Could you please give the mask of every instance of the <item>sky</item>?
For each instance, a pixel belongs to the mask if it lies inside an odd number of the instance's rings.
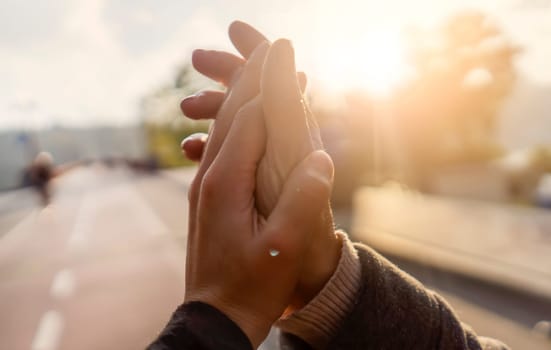
[[[551,41],[551,0],[487,0],[481,1],[459,0],[376,0],[340,0],[336,1],[306,0],[253,1],[247,0],[1,0],[0,5],[0,129],[49,127],[59,125],[71,126],[124,125],[138,122],[140,98],[170,81],[178,67],[189,60],[193,48],[213,48],[233,51],[225,33],[232,20],[239,19],[251,23],[272,38],[285,37],[292,39],[296,50],[298,66],[310,76],[323,75],[323,58],[332,54],[343,66],[352,60],[335,49],[353,47],[355,41],[381,28],[395,28],[405,24],[426,27],[434,26],[456,11],[464,9],[479,9],[491,15],[513,41],[525,49],[518,61],[518,69],[523,77],[542,84],[551,84]]]

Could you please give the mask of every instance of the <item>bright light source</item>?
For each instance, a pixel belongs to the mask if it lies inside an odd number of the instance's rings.
[[[332,42],[328,41],[323,50],[318,55],[317,73],[321,81],[327,88],[338,91],[355,88],[366,90],[373,95],[386,96],[400,83],[404,81],[408,76],[410,69],[405,59],[404,45],[399,32],[388,29],[371,30],[364,36],[358,36],[353,39],[343,40],[341,36]]]

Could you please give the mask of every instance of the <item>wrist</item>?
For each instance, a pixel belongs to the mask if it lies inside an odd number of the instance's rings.
[[[276,324],[283,332],[293,334],[304,340],[315,349],[325,348],[328,343],[342,325],[344,320],[354,308],[361,283],[361,266],[357,255],[357,251],[344,232],[336,232],[343,243],[340,258],[337,268],[329,280],[315,298],[302,308],[292,314],[280,319]]]
[[[304,265],[294,298],[291,302],[290,307],[286,310],[286,314],[302,307],[310,302],[324,287],[333,275],[339,263],[342,247],[342,241],[341,236],[337,235],[333,227],[332,218],[324,230],[321,237],[315,237],[316,241],[312,244],[305,261]]]
[[[247,336],[253,347],[253,349],[257,349],[266,338],[273,324],[277,319],[277,317],[273,319],[268,319],[262,315],[258,315],[257,313],[253,312],[248,313],[246,310],[242,310],[238,308],[229,308],[223,311],[243,332]]]
[[[201,302],[217,309],[238,326],[247,337],[255,350],[267,336],[273,323],[278,319],[280,315],[273,316],[265,315],[257,310],[249,310],[241,305],[236,305],[233,303],[225,300],[210,293],[203,293],[186,296],[184,303],[187,304],[194,302]]]

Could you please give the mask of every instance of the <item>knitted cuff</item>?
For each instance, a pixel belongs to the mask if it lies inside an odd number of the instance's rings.
[[[330,339],[334,336],[347,314],[349,314],[354,305],[361,279],[361,268],[357,253],[352,243],[344,232],[337,232],[342,241],[342,247],[341,256],[337,267],[333,275],[317,296],[305,306],[284,319],[280,319],[276,324],[282,332],[294,334],[305,341],[317,350],[325,348]]]

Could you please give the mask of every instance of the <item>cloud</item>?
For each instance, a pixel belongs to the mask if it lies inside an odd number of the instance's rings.
[[[515,39],[526,46],[527,50],[520,63],[522,70],[529,74],[541,76],[551,55],[547,39],[551,30],[551,22],[547,21],[550,11],[520,11],[512,5],[515,1],[491,0],[479,5],[479,1],[452,1],[420,0],[416,2],[402,0],[374,1],[358,1],[346,0],[323,2],[312,0],[298,1],[200,0],[36,0],[32,1],[4,0],[0,2],[0,77],[0,128],[46,126],[56,123],[79,125],[102,124],[123,124],[137,121],[139,100],[141,96],[171,80],[175,69],[189,59],[192,48],[202,47],[232,50],[226,34],[228,24],[235,19],[242,19],[256,25],[271,38],[284,36],[292,38],[295,43],[300,68],[308,70],[316,59],[316,47],[326,45],[328,41],[351,35],[361,37],[361,32],[369,30],[370,24],[384,19],[391,21],[426,23],[428,19],[435,21],[465,4],[495,13],[498,19]],[[13,106],[32,105],[32,109]]]
[[[17,48],[34,44],[47,39],[61,30],[61,22],[71,10],[73,3],[69,0],[50,1],[46,0],[24,1],[16,0],[1,0],[0,5],[0,46]]]
[[[224,40],[224,30],[220,25],[209,20],[208,11],[200,8],[188,13],[189,20],[177,21],[177,6],[164,11],[175,12],[173,24],[159,25],[158,33],[148,37],[143,34],[157,15],[153,13],[151,19],[139,13],[149,13],[142,7],[128,5],[128,13],[121,17],[113,16],[117,11],[124,12],[122,7],[115,11],[103,0],[81,0],[72,2],[73,6],[62,12],[63,16],[57,15],[58,28],[46,34],[39,40],[26,36],[20,37],[25,45],[0,47],[0,75],[5,78],[0,88],[0,127],[41,127],[56,123],[84,126],[91,124],[121,124],[135,122],[138,116],[137,105],[141,96],[170,79],[175,68],[188,59],[191,47],[198,44],[197,40],[208,42],[207,38],[216,36]],[[30,101],[37,106],[32,111],[13,107]],[[125,32],[117,32],[117,27],[133,27]]]

